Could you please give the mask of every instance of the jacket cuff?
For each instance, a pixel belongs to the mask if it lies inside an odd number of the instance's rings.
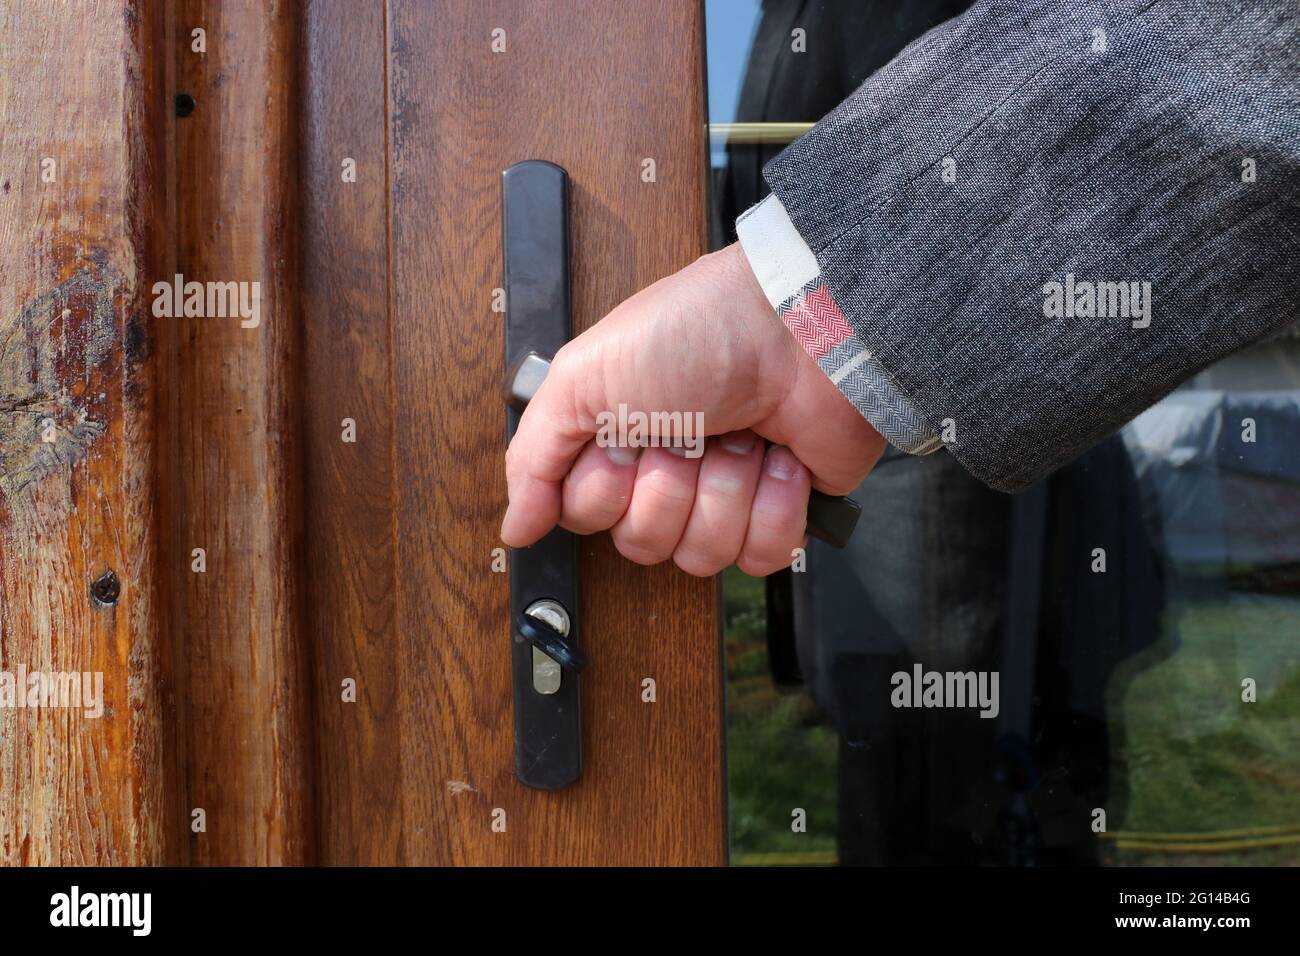
[[[842,393],[887,441],[907,454],[927,455],[942,447],[942,442],[884,367],[859,340],[837,306],[821,276],[819,262],[790,219],[778,196],[772,194],[739,216],[736,227],[739,240],[764,294],[791,333]]]

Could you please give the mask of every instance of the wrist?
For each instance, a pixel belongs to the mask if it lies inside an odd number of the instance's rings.
[[[755,314],[770,315],[779,322],[777,311],[768,300],[757,276],[741,243],[735,242],[725,247],[716,254],[720,257],[727,278],[723,285],[734,302],[740,305],[748,311],[752,310]]]

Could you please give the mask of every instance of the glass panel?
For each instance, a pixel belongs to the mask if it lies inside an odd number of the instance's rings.
[[[1300,373],[1300,339],[1293,334],[1244,352],[1201,374],[1108,440],[1024,495],[1009,497],[980,486],[945,453],[919,458],[890,452],[856,494],[865,515],[850,547],[840,552],[813,542],[806,571],[758,582],[731,568],[724,577],[731,848],[735,864],[1000,864],[1005,865],[1300,864]],[[761,166],[913,39],[967,6],[962,1],[885,3],[706,0],[714,245],[733,241],[735,216],[766,194]],[[922,689],[932,673],[971,675],[970,691],[990,707],[950,708],[900,705],[905,681]]]

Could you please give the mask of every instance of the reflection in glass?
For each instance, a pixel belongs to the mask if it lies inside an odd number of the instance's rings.
[[[1300,338],[1287,336],[1234,357],[1207,371],[1072,464],[1024,494],[1012,497],[985,489],[944,453],[921,458],[890,452],[854,496],[865,505],[862,524],[842,553],[812,542],[807,571],[755,581],[732,569],[725,576],[730,831],[733,863],[914,865],[1297,864],[1300,853]],[[966,7],[964,2],[706,0],[714,245],[734,241],[734,218],[767,193],[760,170],[784,145],[780,135],[720,135],[721,124],[790,124],[815,122],[913,39]],[[998,707],[985,718],[974,708],[898,707],[899,678],[935,673],[998,675]]]

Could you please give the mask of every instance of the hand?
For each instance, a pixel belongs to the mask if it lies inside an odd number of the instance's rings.
[[[846,494],[861,482],[884,450],[885,441],[836,388],[790,334],[767,301],[738,244],[734,244],[633,295],[556,355],[546,379],[527,407],[505,457],[509,504],[500,533],[505,544],[520,547],[532,544],[557,524],[580,535],[609,529],[617,549],[634,563],[651,564],[671,558],[687,573],[713,575],[735,561],[744,572],[761,576],[790,565],[794,549],[804,544],[809,487],[834,495]],[[659,447],[602,447],[595,441],[602,413],[617,413],[621,404],[630,412],[700,413],[709,440],[700,458]]]

